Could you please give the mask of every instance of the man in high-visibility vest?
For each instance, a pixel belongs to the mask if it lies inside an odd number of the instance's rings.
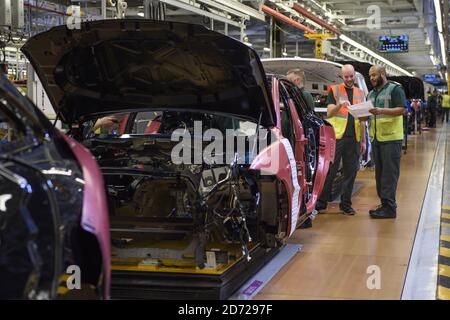
[[[443,122],[445,118],[447,123],[449,122],[450,102],[450,96],[447,91],[443,96],[442,105],[442,109],[443,111],[442,116],[442,120]]]
[[[400,170],[400,161],[402,149],[402,144],[404,136],[403,120],[403,116],[405,112],[405,94],[401,85],[387,81],[385,68],[377,65],[371,67],[369,71],[370,80],[373,86],[373,90],[369,93],[368,98],[375,107],[369,111],[372,113],[369,130],[372,143],[373,157],[375,165],[375,171],[377,194],[381,201],[381,205],[375,210],[368,210],[371,218],[383,219],[390,218],[396,218],[396,193]]]
[[[330,199],[333,181],[339,168],[341,160],[343,165],[343,178],[341,200],[339,207],[342,212],[347,215],[354,215],[355,211],[352,207],[351,195],[356,176],[359,169],[359,158],[360,154],[364,154],[366,149],[365,122],[355,118],[348,112],[348,106],[365,101],[365,95],[363,90],[355,86],[356,75],[352,65],[344,65],[341,70],[344,82],[338,85],[330,85],[327,100],[327,118],[334,128],[336,139],[336,147],[335,158],[327,176],[323,190],[317,202],[316,208],[319,212],[326,209],[327,203]]]

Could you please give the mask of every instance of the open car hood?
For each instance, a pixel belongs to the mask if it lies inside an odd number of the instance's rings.
[[[274,125],[275,113],[265,74],[258,56],[253,49],[236,40],[198,25],[171,22],[136,19],[95,21],[82,23],[80,29],[69,30],[66,26],[59,26],[30,38],[21,49],[31,62],[43,85],[56,112],[64,122],[82,121],[97,115],[115,112],[137,111],[145,109],[192,111],[226,114],[249,119],[268,127]]]

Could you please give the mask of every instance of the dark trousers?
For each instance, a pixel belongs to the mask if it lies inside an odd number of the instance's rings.
[[[398,181],[400,173],[400,161],[402,149],[402,144],[397,142],[387,143],[377,143],[375,140],[372,145],[374,164],[375,162],[375,172],[377,193],[382,205],[389,208],[395,212],[397,207],[396,202],[396,193]]]
[[[449,121],[449,116],[450,108],[443,108],[442,121],[450,122]],[[444,120],[445,119],[447,120]]]
[[[434,108],[429,108],[429,121],[428,126],[432,128],[436,126],[436,111],[438,111]]]
[[[343,177],[341,201],[341,206],[351,206],[351,199],[352,191],[356,176],[359,169],[359,144],[354,137],[345,137],[336,141],[336,149],[334,162],[331,166],[327,176],[323,190],[317,202],[324,205],[330,200],[333,182],[340,166],[341,159],[342,159],[343,169]]]

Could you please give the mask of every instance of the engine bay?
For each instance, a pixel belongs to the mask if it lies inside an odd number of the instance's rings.
[[[261,218],[260,213],[261,185],[259,174],[248,169],[248,164],[238,164],[238,153],[230,164],[175,164],[171,161],[170,152],[175,143],[166,137],[142,137],[126,138],[93,138],[84,141],[84,145],[90,149],[101,168],[107,192],[112,238],[112,257],[113,267],[147,271],[160,268],[191,269],[216,271],[225,269],[239,259],[251,259],[251,250],[261,242]],[[273,219],[267,223],[269,230],[277,222]]]

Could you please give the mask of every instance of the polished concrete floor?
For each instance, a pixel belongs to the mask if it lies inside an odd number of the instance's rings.
[[[376,192],[374,170],[367,169],[358,173],[357,181],[362,182],[362,186],[353,197],[353,204],[357,213],[354,217],[340,214],[337,204],[329,204],[327,212],[317,216],[313,223],[313,228],[296,230],[289,242],[303,244],[303,250],[290,261],[254,299],[400,299],[403,287],[420,214],[434,158],[439,134],[443,128],[439,128],[409,137],[407,154],[401,157],[401,171],[397,196],[398,210],[396,220],[374,220],[369,217],[368,210],[377,206],[379,202]],[[381,281],[378,286],[374,276]],[[380,270],[379,274],[375,272],[372,270]]]

